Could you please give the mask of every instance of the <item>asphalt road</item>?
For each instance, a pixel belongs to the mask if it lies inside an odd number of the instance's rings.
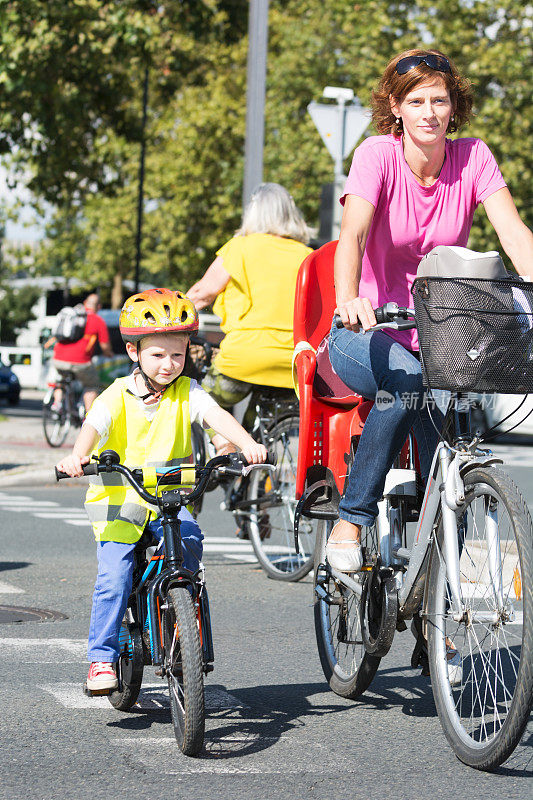
[[[316,651],[313,624],[311,578],[297,584],[281,584],[267,579],[253,561],[249,544],[235,539],[231,517],[218,509],[218,497],[210,494],[200,521],[206,534],[205,562],[212,609],[216,670],[206,679],[207,725],[205,749],[197,759],[184,758],[175,744],[164,683],[147,667],[139,706],[131,713],[116,712],[105,698],[87,699],[80,690],[86,676],[85,648],[95,567],[94,541],[81,509],[83,491],[80,485],[43,484],[30,477],[21,483],[19,471],[17,485],[0,487],[0,604],[50,610],[66,617],[52,621],[0,625],[1,780],[0,800],[59,800],[89,796],[154,797],[247,800],[295,800],[313,798],[467,798],[506,797],[531,800],[533,785],[533,722],[512,758],[494,775],[481,774],[461,764],[449,749],[435,713],[430,683],[408,667],[413,641],[410,632],[400,633],[366,695],[358,703],[337,698],[325,683]],[[533,503],[533,448],[501,447],[531,507]]]

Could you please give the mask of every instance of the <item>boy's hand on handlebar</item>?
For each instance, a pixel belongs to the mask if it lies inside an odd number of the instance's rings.
[[[373,326],[377,324],[373,308],[369,299],[365,297],[358,297],[349,301],[338,304],[335,313],[339,315],[346,329],[358,332],[361,326],[365,332]]]
[[[72,453],[63,459],[56,465],[56,469],[60,472],[64,472],[72,477],[81,477],[83,474],[83,465],[87,464],[90,460],[90,456],[80,456],[74,453]]]

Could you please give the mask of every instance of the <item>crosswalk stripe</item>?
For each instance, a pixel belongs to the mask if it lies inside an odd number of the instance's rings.
[[[85,511],[77,512],[69,510],[58,509],[56,512],[34,512],[33,516],[44,519],[62,519],[65,513],[71,515],[77,513],[82,514],[86,518]]]
[[[0,510],[18,513],[28,513],[30,506],[32,516],[38,519],[48,520],[60,520],[69,525],[76,527],[85,527],[90,528],[90,523],[83,507],[62,506],[54,501],[35,500],[28,496],[11,496],[4,492],[0,494]],[[209,555],[222,555],[246,563],[254,563],[256,560],[251,543],[246,540],[240,540],[234,537],[212,536],[208,534],[204,542],[204,554]],[[273,548],[277,551],[280,548]]]
[[[88,709],[93,710],[102,709],[114,711],[106,696],[89,697],[83,693],[82,684],[69,682],[58,685],[40,685],[40,689],[51,695],[63,706],[70,709]],[[135,708],[156,710],[169,708],[169,697],[164,680],[157,684],[143,684]],[[219,687],[205,686],[205,706],[207,712],[218,712],[224,710],[248,708],[247,706],[230,693]],[[176,739],[171,737],[175,744]]]
[[[21,506],[50,507],[59,507],[59,503],[52,501],[36,501],[30,498],[18,498],[5,498],[0,499],[0,507],[6,507],[13,506],[15,510],[20,509]]]
[[[85,662],[87,652],[87,639],[51,638],[33,638],[5,637],[0,639],[0,650],[3,662],[10,661],[16,664],[23,662],[35,664]]]
[[[0,594],[12,594],[25,593],[24,590],[5,582],[0,581]]]
[[[204,552],[211,553],[217,553],[226,552],[230,553],[247,552],[252,552],[253,550],[252,545],[244,542],[241,544],[237,544],[232,539],[227,539],[228,544],[213,544],[204,541]]]

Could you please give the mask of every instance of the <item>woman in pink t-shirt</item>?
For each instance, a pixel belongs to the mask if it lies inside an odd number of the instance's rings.
[[[355,151],[343,198],[344,211],[335,260],[336,306],[345,328],[331,327],[329,349],[332,365],[343,381],[355,391],[373,400],[379,392],[388,393],[395,402],[376,403],[369,414],[358,446],[346,489],[339,506],[339,517],[325,550],[331,567],[348,572],[360,570],[362,563],[360,542],[361,526],[373,524],[386,475],[412,427],[415,431],[423,475],[428,474],[437,436],[423,402],[424,394],[415,332],[364,332],[376,323],[373,308],[391,300],[410,307],[410,290],[420,259],[437,245],[467,245],[475,207],[482,203],[503,247],[520,275],[533,276],[533,234],[522,222],[491,151],[480,139],[449,139],[445,136],[467,123],[473,102],[468,83],[460,76],[454,64],[438,51],[417,49],[401,53],[390,61],[373,96],[373,121],[380,135],[367,138]]]

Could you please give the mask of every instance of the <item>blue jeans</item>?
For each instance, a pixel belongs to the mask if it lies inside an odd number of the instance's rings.
[[[423,478],[427,478],[438,439],[438,434],[430,419],[426,404],[420,364],[417,357],[382,331],[355,333],[344,328],[338,329],[333,325],[330,333],[329,350],[331,364],[342,380],[354,391],[375,402],[364,425],[344,494],[339,505],[339,517],[357,525],[371,525],[378,513],[377,503],[382,497],[386,476],[412,428],[416,439]],[[442,425],[442,413],[436,408],[430,411],[438,427]]]
[[[125,613],[132,586],[134,554],[135,545],[108,541],[97,542],[98,572],[94,590],[88,642],[88,661],[116,662],[119,657],[119,636],[121,624]],[[191,571],[197,571],[202,555],[202,547],[203,535],[197,523],[186,508],[182,508],[180,514],[184,561],[184,566]],[[164,536],[160,518],[150,522],[147,528],[160,540]]]

